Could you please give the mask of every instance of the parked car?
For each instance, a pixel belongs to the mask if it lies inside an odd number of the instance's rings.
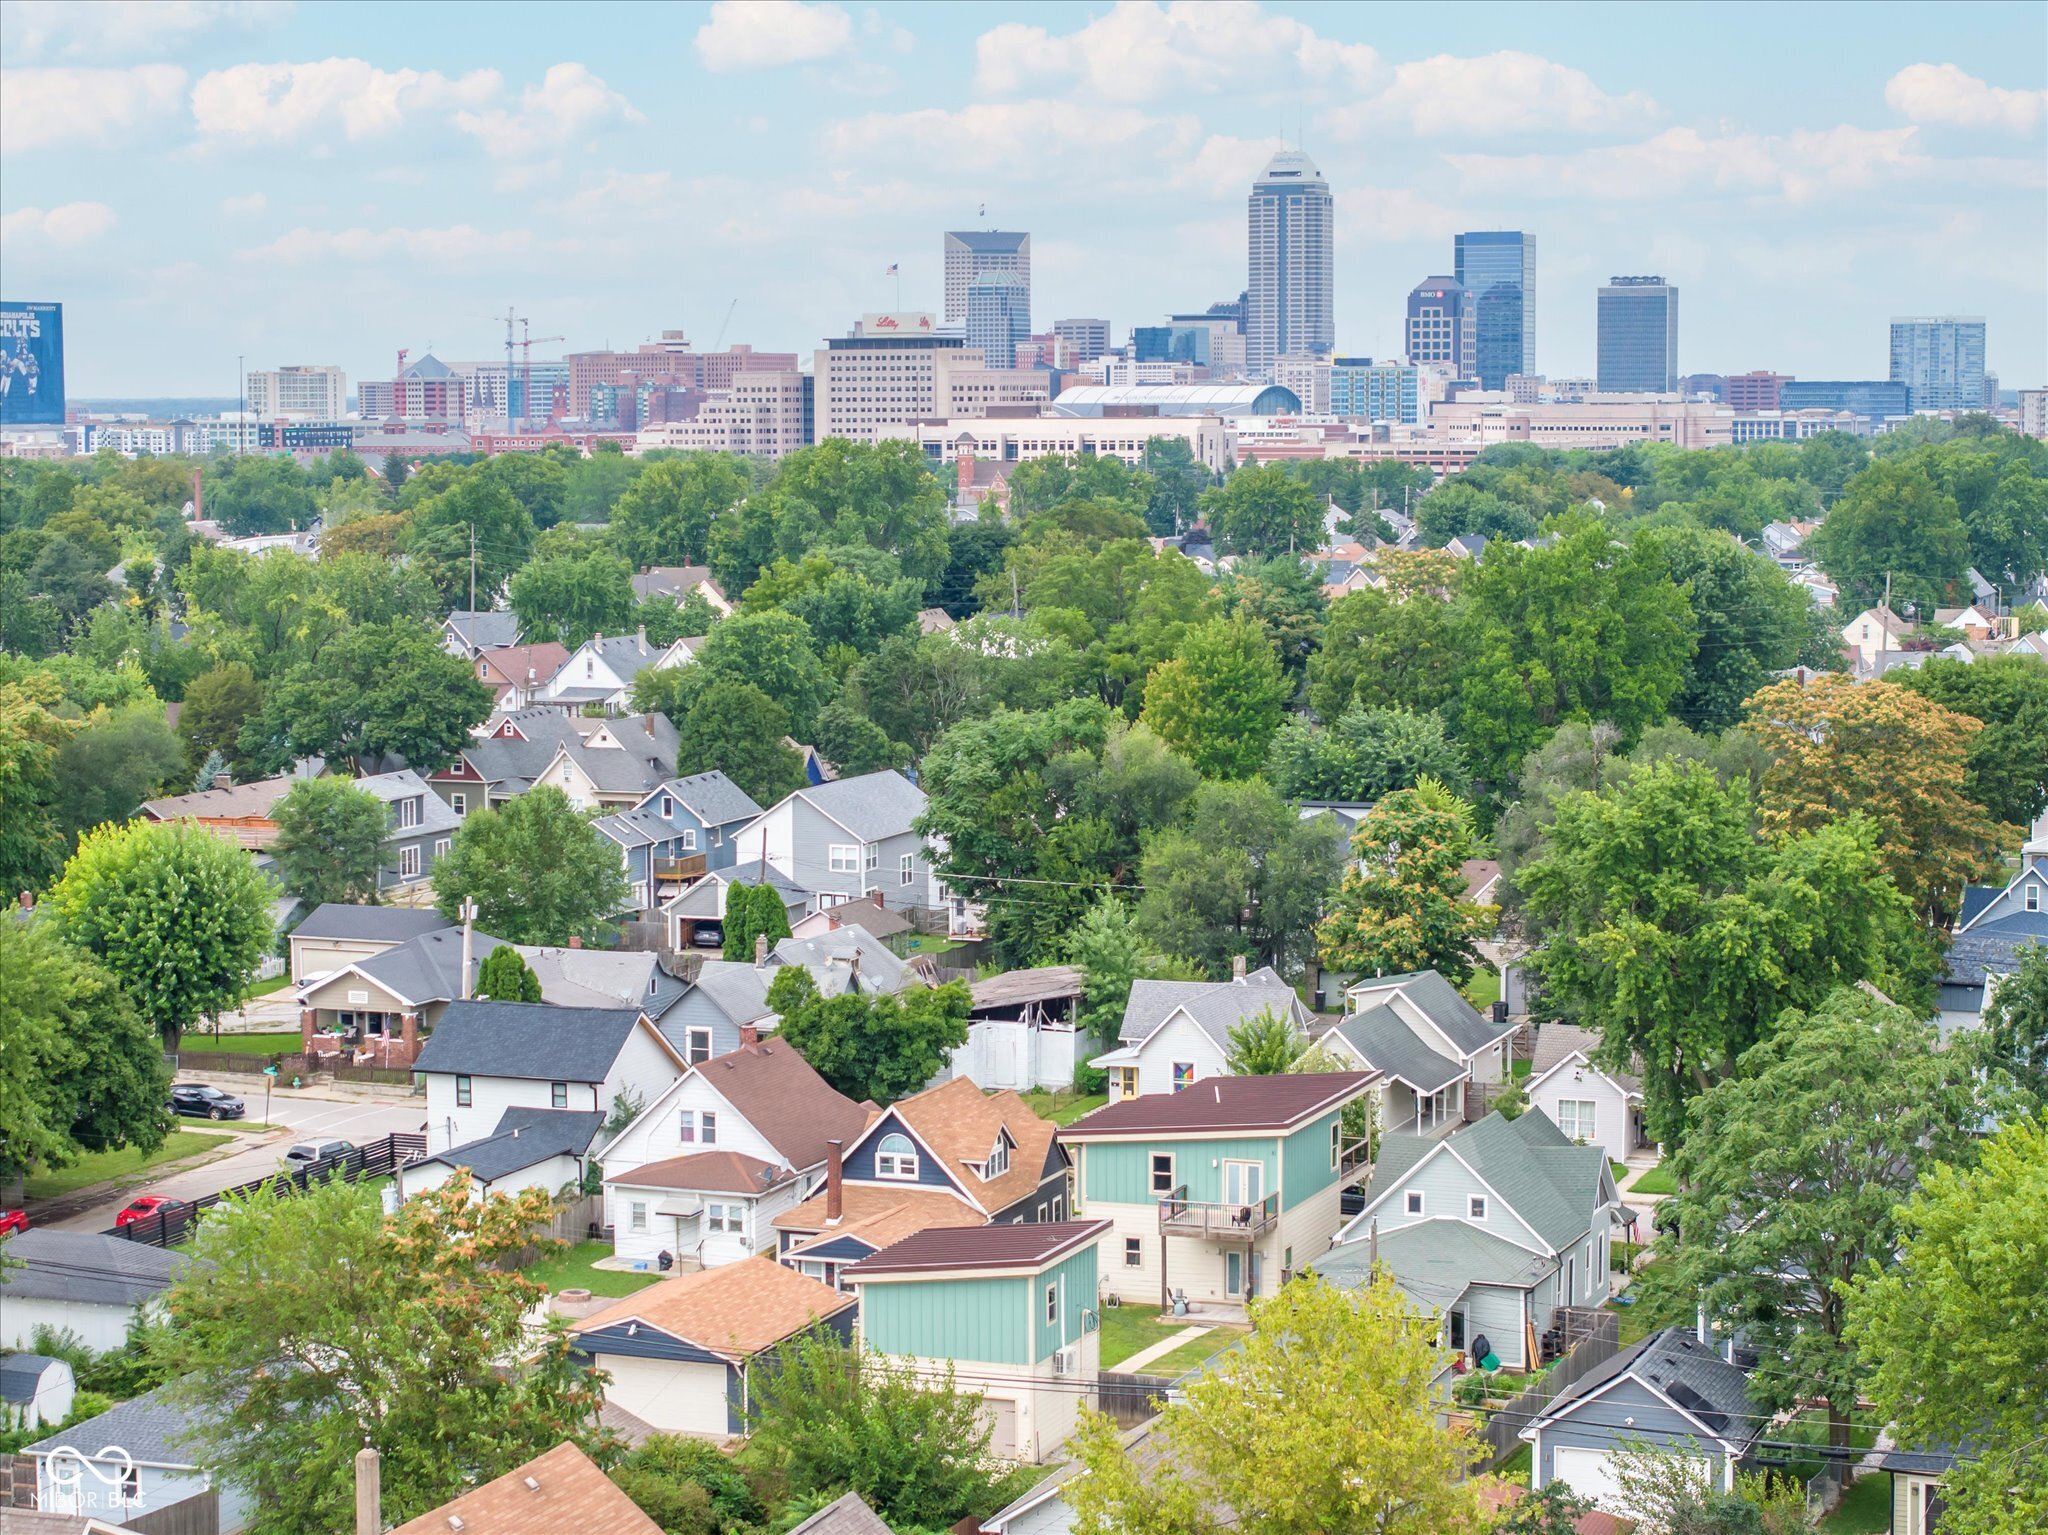
[[[217,1121],[245,1117],[246,1105],[243,1099],[206,1084],[174,1084],[171,1090],[171,1107],[176,1114],[189,1117],[202,1117]]]
[[[25,1211],[21,1209],[0,1209],[0,1235],[8,1234],[29,1230],[29,1224]]]
[[[160,1214],[173,1214],[185,1208],[185,1202],[165,1196],[144,1195],[134,1200],[115,1217],[115,1227],[121,1227]]]
[[[353,1143],[346,1140],[334,1139],[295,1144],[285,1153],[282,1160],[286,1171],[303,1170],[323,1161],[339,1158],[357,1149]]]

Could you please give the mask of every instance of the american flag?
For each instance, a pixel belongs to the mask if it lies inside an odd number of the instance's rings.
[[[891,263],[885,271],[885,276],[894,277],[899,274],[899,263]]]

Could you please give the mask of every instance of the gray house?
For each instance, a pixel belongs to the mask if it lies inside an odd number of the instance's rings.
[[[390,810],[391,828],[383,846],[383,861],[377,874],[380,892],[418,883],[428,875],[433,859],[448,851],[461,820],[418,774],[408,769],[363,777],[355,781],[355,787],[383,801]]]
[[[1446,978],[1434,970],[1356,980],[1345,992],[1350,1015],[1323,1035],[1320,1042],[1338,1056],[1386,1073],[1390,1081],[1381,1105],[1381,1124],[1386,1130],[1441,1134],[1463,1123],[1468,1116],[1468,1097],[1475,1107],[1481,1101],[1470,1089],[1506,1081],[1511,1071],[1511,1042],[1518,1026],[1482,1016]]]
[[[228,1535],[243,1528],[250,1511],[241,1493],[229,1487],[215,1488],[209,1474],[196,1463],[197,1454],[190,1441],[196,1426],[188,1411],[167,1400],[168,1387],[161,1387],[24,1448],[19,1454],[33,1462],[38,1506],[47,1512],[99,1515],[120,1523],[154,1515],[151,1528],[218,1530]]]
[[[1268,1012],[1289,1021],[1304,1042],[1313,1018],[1295,992],[1269,966],[1246,974],[1241,959],[1232,980],[1225,982],[1189,982],[1140,979],[1132,983],[1115,1048],[1091,1062],[1107,1072],[1110,1102],[1183,1090],[1199,1080],[1228,1073],[1229,1034],[1240,1025]]]
[[[1966,888],[1947,954],[1946,970],[1938,990],[1938,1025],[1944,1038],[1957,1030],[1979,1026],[1999,980],[2015,971],[2018,950],[2028,942],[2048,946],[2048,814],[2041,816],[2021,850],[2021,869],[2005,886],[1975,886]]]
[[[1553,1481],[1561,1482],[1613,1514],[1629,1515],[1614,1474],[1613,1452],[1629,1439],[1706,1462],[1714,1487],[1732,1492],[1736,1473],[1768,1422],[1749,1397],[1746,1373],[1684,1328],[1669,1328],[1634,1344],[1565,1389],[1520,1436],[1532,1444],[1532,1486],[1539,1490]]]
[[[899,772],[888,770],[808,786],[787,796],[738,833],[736,865],[742,869],[767,864],[795,886],[813,893],[816,910],[878,890],[890,909],[931,905],[931,873],[928,854],[913,824],[925,809],[926,795]]]
[[[517,615],[508,610],[456,610],[448,615],[442,626],[443,649],[472,662],[480,652],[515,644],[518,639]]]
[[[692,1064],[728,1054],[742,1045],[747,1030],[770,1031],[775,1021],[766,999],[777,969],[794,964],[808,969],[821,994],[830,998],[853,991],[891,994],[926,982],[922,970],[897,956],[864,930],[850,927],[809,939],[783,938],[760,963],[705,959],[674,1001],[664,1001],[655,1018],[665,1039]]]
[[[672,776],[678,735],[664,715],[594,718],[552,707],[534,706],[493,716],[482,736],[467,743],[454,761],[428,775],[428,784],[459,817],[481,808],[500,805],[545,781],[559,787],[581,808],[629,809]]]
[[[618,844],[637,910],[650,910],[711,870],[732,868],[736,859],[735,834],[763,813],[757,803],[720,770],[664,780],[629,808],[602,817],[592,824],[600,833]]]

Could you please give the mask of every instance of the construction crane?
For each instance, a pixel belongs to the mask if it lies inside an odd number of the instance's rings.
[[[506,361],[506,372],[505,379],[507,415],[509,428],[512,413],[511,400],[512,381],[514,376],[514,324],[520,323],[512,306],[508,305],[504,318],[506,329],[505,347]]]
[[[717,333],[711,350],[715,352],[720,349],[725,335],[737,306],[738,300],[736,296],[729,306],[725,316]]]
[[[533,419],[533,409],[531,395],[531,345],[558,342],[567,338],[560,336],[534,338],[524,333],[519,344],[522,348],[521,404],[525,413],[525,419]],[[523,333],[529,322],[522,318],[520,322]]]

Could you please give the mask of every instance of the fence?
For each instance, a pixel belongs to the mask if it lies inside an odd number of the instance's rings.
[[[424,1079],[408,1067],[357,1066],[336,1059],[325,1067],[336,1082],[375,1083],[408,1087],[418,1094],[424,1094]]]
[[[1479,1429],[1479,1436],[1489,1447],[1489,1455],[1471,1471],[1475,1476],[1513,1455],[1521,1445],[1520,1435],[1554,1398],[1618,1352],[1618,1318],[1613,1313],[1589,1308],[1564,1308],[1555,1315],[1571,1346],[1540,1379],[1502,1406],[1493,1409]]]
[[[113,1228],[105,1234],[165,1249],[187,1240],[201,1213],[225,1199],[244,1197],[266,1188],[288,1195],[303,1193],[309,1184],[338,1174],[344,1181],[357,1182],[392,1176],[401,1166],[424,1157],[426,1146],[424,1134],[395,1133],[341,1155],[327,1157],[290,1172],[282,1169],[272,1175],[211,1194],[165,1206],[147,1217]]]
[[[288,1082],[295,1075],[310,1075],[305,1058],[297,1053],[269,1055],[245,1052],[181,1050],[167,1057],[175,1071],[194,1071],[259,1075],[273,1062],[279,1066],[279,1079]]]
[[[1098,1375],[1097,1394],[1097,1409],[1113,1418],[1122,1427],[1132,1427],[1156,1415],[1176,1377],[1153,1374],[1132,1374],[1103,1371]]]

